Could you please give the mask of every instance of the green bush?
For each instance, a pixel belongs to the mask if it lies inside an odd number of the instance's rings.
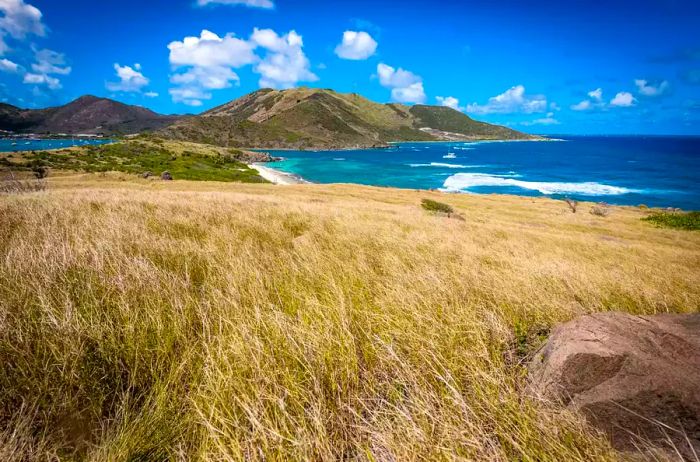
[[[688,230],[700,230],[700,211],[686,212],[688,213],[678,212],[656,212],[642,219],[643,220],[654,224],[658,226],[672,228]]]
[[[454,213],[454,209],[450,205],[429,199],[422,199],[422,207],[426,210],[433,212],[445,213],[449,215]]]

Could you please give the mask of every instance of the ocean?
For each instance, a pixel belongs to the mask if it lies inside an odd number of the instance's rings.
[[[0,152],[15,152],[22,151],[45,150],[66,148],[76,146],[108,144],[113,140],[103,139],[77,138],[75,139],[41,139],[37,140],[29,139],[0,139]]]
[[[285,158],[267,166],[294,174],[314,183],[346,183],[416,189],[436,189],[457,193],[498,193],[595,201],[621,205],[646,205],[652,207],[676,207],[689,210],[700,210],[700,137],[627,137],[617,136],[595,137],[565,136],[551,142],[480,142],[400,143],[386,149],[335,151],[269,151],[272,155]]]

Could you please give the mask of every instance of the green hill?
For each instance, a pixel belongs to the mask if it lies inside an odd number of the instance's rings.
[[[299,88],[281,91],[263,89],[208,111],[197,117],[183,119],[161,130],[162,135],[170,138],[225,146],[294,149],[336,149],[386,146],[389,141],[404,141],[474,140],[495,139],[538,139],[533,136],[503,127],[479,122],[451,108],[419,105],[409,106],[398,104],[377,104],[355,93],[343,94],[327,89]]]

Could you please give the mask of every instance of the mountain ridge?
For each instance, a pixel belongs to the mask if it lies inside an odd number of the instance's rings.
[[[302,87],[288,90],[261,89],[211,109],[196,117],[180,120],[158,132],[164,137],[232,147],[253,147],[269,149],[339,149],[381,147],[391,142],[410,141],[444,141],[505,140],[534,140],[542,138],[499,126],[477,121],[458,111],[444,106],[408,105],[393,103],[382,104],[371,101],[356,93],[343,94],[330,89],[317,89]]]
[[[0,130],[22,133],[49,134],[86,134],[119,135],[135,134],[148,130],[157,130],[182,118],[184,116],[171,116],[158,114],[151,110],[140,106],[129,105],[113,100],[90,95],[84,95],[64,105],[40,109],[24,109],[8,104],[0,104]]]

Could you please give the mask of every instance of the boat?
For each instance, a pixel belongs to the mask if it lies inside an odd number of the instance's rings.
[[[449,153],[446,155],[442,157],[445,159],[455,159],[456,157],[457,156],[453,153]]]

